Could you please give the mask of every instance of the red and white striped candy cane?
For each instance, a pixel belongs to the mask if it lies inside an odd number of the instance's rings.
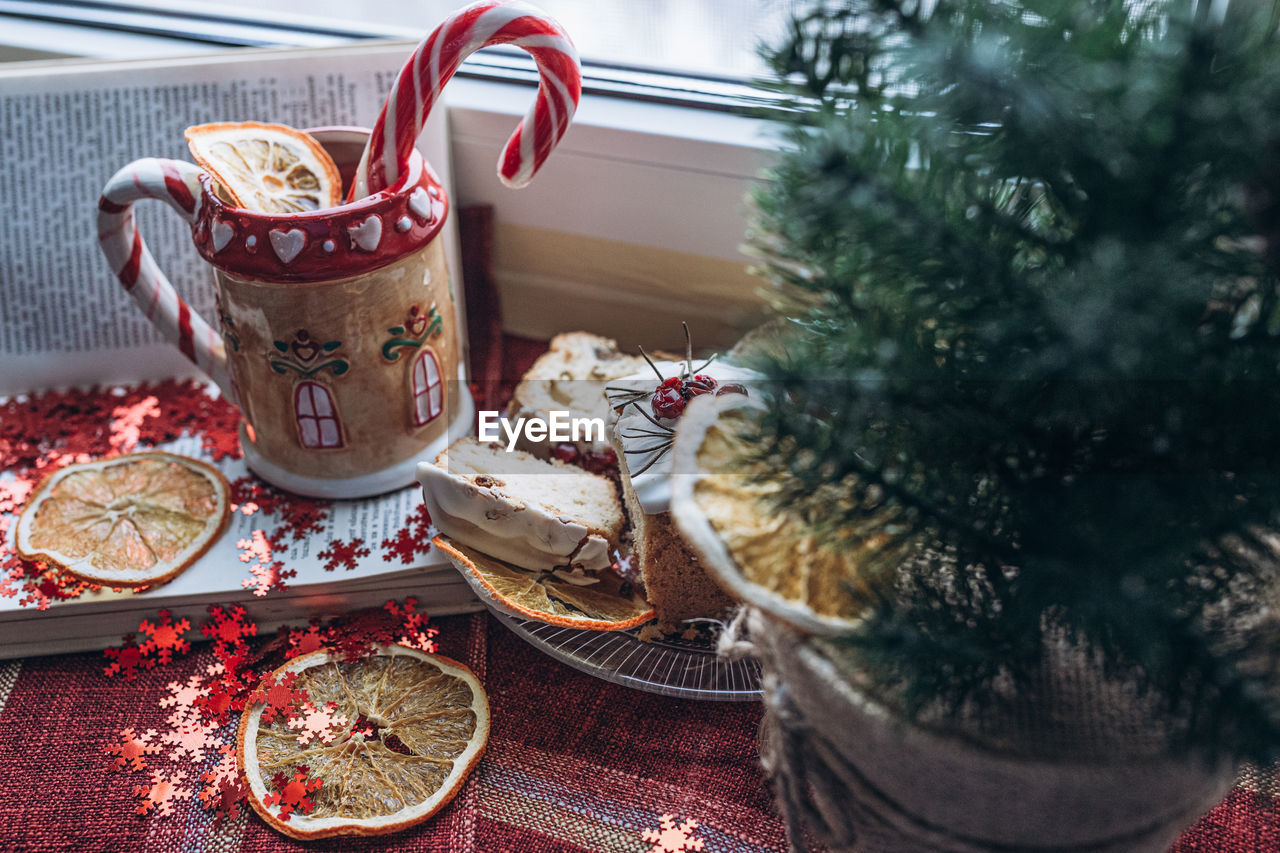
[[[158,158],[144,158],[122,168],[106,183],[98,204],[98,239],[111,269],[139,308],[153,325],[191,361],[214,380],[226,397],[236,403],[227,370],[224,345],[220,337],[176,292],[149,252],[137,228],[132,209],[134,201],[149,198],[165,202],[189,223],[196,221],[202,202],[199,167],[185,162]]]
[[[442,90],[466,56],[488,45],[513,44],[532,54],[539,69],[540,81],[535,102],[505,145],[498,167],[499,177],[506,185],[517,188],[527,184],[565,133],[573,117],[581,93],[581,72],[576,49],[560,25],[537,9],[518,0],[482,0],[452,14],[420,44],[401,71],[374,126],[351,191],[350,200],[385,189],[397,181],[405,169],[413,145]]]

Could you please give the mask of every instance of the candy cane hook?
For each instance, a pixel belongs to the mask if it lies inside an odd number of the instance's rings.
[[[482,0],[452,14],[421,43],[403,67],[377,119],[364,152],[348,200],[359,198],[394,185],[403,173],[416,140],[442,90],[466,56],[488,45],[513,44],[533,55],[541,77],[535,101],[507,142],[498,163],[498,175],[505,185],[518,189],[528,183],[565,133],[573,117],[581,92],[581,71],[576,49],[562,27],[537,9],[518,0]]]

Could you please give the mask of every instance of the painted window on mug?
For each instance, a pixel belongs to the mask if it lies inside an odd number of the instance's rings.
[[[295,411],[300,441],[304,447],[312,449],[328,449],[343,447],[341,423],[332,397],[328,389],[322,384],[305,380],[295,387]]]
[[[425,425],[440,415],[443,409],[443,386],[437,361],[432,351],[425,347],[416,357],[412,372],[412,385],[415,425],[420,426]]]

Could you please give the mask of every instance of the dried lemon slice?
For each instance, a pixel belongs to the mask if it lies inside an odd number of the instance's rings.
[[[264,705],[251,706],[242,716],[237,739],[237,763],[249,787],[251,806],[274,828],[294,838],[309,839],[340,835],[378,835],[398,831],[430,817],[454,796],[485,749],[490,728],[487,696],[473,673],[460,663],[402,646],[385,646],[373,654],[350,662],[325,649],[295,658],[274,672],[278,680],[291,673],[297,674],[291,689],[307,691],[310,706],[329,709],[329,718],[339,721],[321,738],[301,738],[284,713],[263,722]],[[311,792],[307,810],[284,808],[271,793],[269,783],[278,773],[290,777],[299,766],[322,783]]]
[[[561,626],[591,630],[624,630],[639,626],[654,617],[653,608],[634,587],[612,572],[600,572],[594,584],[582,585],[580,579],[563,578],[554,573],[525,569],[497,560],[442,536],[437,536],[432,540],[452,561],[471,585],[475,592],[508,614]]]
[[[302,213],[337,206],[341,201],[341,178],[334,162],[316,140],[306,133],[284,125],[244,122],[203,124],[187,128],[185,136],[194,159],[216,179],[234,204],[249,210],[274,214]]]
[[[169,453],[149,452],[66,466],[47,478],[28,499],[18,522],[15,547],[25,560],[41,560],[60,567],[86,581],[112,587],[128,587],[154,584],[170,579],[195,561],[219,537],[229,517],[229,486],[222,474],[205,462]]]

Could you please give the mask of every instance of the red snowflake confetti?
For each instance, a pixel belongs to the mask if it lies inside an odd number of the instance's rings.
[[[159,735],[155,729],[150,729],[139,735],[133,728],[129,727],[120,732],[120,740],[105,747],[103,753],[116,756],[111,764],[117,769],[143,770],[146,766],[145,756],[160,753],[162,748],[159,744],[151,742]]]
[[[190,643],[182,637],[190,627],[190,621],[184,618],[175,623],[171,619],[170,610],[163,609],[158,612],[157,622],[153,623],[145,619],[140,622],[139,630],[151,638],[138,646],[143,655],[155,654],[160,663],[169,663],[174,652],[184,655],[190,651]]]
[[[430,539],[423,540],[416,538],[410,530],[402,528],[396,531],[396,537],[382,540],[381,545],[383,549],[382,559],[386,562],[392,562],[397,559],[404,565],[413,565],[417,560],[417,555],[427,553],[430,548]]]
[[[188,775],[183,771],[176,771],[172,776],[166,777],[160,770],[151,770],[151,784],[135,786],[132,793],[142,799],[134,811],[138,814],[146,814],[154,809],[157,816],[170,816],[173,812],[175,802],[189,800],[193,793],[185,784]]]
[[[322,631],[317,620],[313,620],[306,630],[298,629],[290,629],[288,636],[289,648],[285,653],[287,658],[293,658],[316,651],[323,647],[328,640],[328,631]]]
[[[318,739],[322,743],[331,743],[334,737],[333,729],[347,724],[348,720],[345,715],[336,715],[337,703],[333,701],[318,709],[313,704],[307,702],[302,705],[298,714],[287,721],[288,727],[300,730],[297,740],[300,745],[305,746],[313,739]]]
[[[297,673],[286,673],[278,678],[273,674],[265,677],[258,687],[246,697],[246,707],[264,704],[261,720],[267,723],[272,722],[278,714],[284,714],[287,720],[296,715],[301,704],[306,702],[309,698],[307,691],[293,688],[297,678]]]
[[[416,562],[416,555],[429,553],[431,545],[430,527],[431,523],[429,513],[425,504],[419,504],[410,514],[405,522],[405,526],[397,531],[395,537],[382,540],[381,546],[384,550],[383,561],[390,562],[398,558],[402,564],[411,565]]]
[[[393,600],[386,602],[384,608],[395,618],[401,621],[401,633],[396,639],[396,643],[433,654],[436,650],[434,639],[438,634],[438,629],[427,626],[427,615],[415,612],[417,601],[413,598],[407,598],[402,607]]]
[[[697,821],[687,820],[677,825],[675,815],[665,814],[659,817],[660,830],[645,829],[642,834],[644,840],[654,845],[647,853],[686,853],[686,851],[701,851],[705,845],[703,839],[694,839],[691,833],[698,825]]]
[[[237,689],[238,685],[230,684],[225,680],[217,680],[209,685],[203,694],[197,697],[194,704],[195,710],[202,718],[211,722],[224,722],[228,717],[229,712],[235,708],[241,691]]]
[[[215,605],[207,609],[211,619],[201,627],[202,634],[215,642],[215,654],[224,653],[230,650],[241,650],[247,647],[246,638],[257,635],[257,626],[245,619],[246,613],[244,607],[236,606],[225,608]]]
[[[120,405],[113,409],[110,425],[110,433],[109,444],[116,453],[128,453],[136,447],[141,436],[141,426],[146,417],[159,417],[161,413],[155,396],[148,396],[135,403]]]
[[[113,661],[103,669],[106,676],[123,675],[126,680],[132,680],[136,679],[139,668],[150,669],[156,665],[156,660],[145,657],[141,649],[134,640],[134,634],[124,635],[124,644],[117,648],[108,648],[104,650],[104,656]]]
[[[271,590],[282,590],[287,588],[286,579],[296,576],[296,570],[285,570],[283,561],[273,559],[275,549],[281,547],[277,540],[281,535],[280,530],[269,539],[262,530],[253,530],[251,539],[242,539],[237,541],[236,546],[240,551],[240,561],[251,563],[250,570],[252,577],[242,580],[242,586],[247,589],[254,589],[254,596],[264,596]]]
[[[222,819],[234,818],[238,813],[240,804],[248,794],[248,789],[241,779],[236,766],[236,749],[233,743],[220,747],[221,758],[214,767],[201,773],[200,779],[204,784],[198,795],[199,801],[207,808],[214,810],[217,818]]]
[[[159,705],[163,708],[174,708],[168,719],[171,725],[181,726],[194,717],[194,708],[197,701],[204,693],[203,677],[197,675],[191,675],[186,683],[171,681],[167,686],[170,695],[160,700]]]
[[[332,504],[328,501],[304,498],[288,494],[250,476],[245,476],[232,481],[230,495],[232,504],[241,508],[252,505],[255,511],[280,517],[275,534],[282,539],[290,535],[296,542],[304,539],[309,535],[323,533],[329,519]]]
[[[272,785],[276,790],[263,797],[263,803],[268,806],[278,806],[280,820],[287,821],[292,812],[299,811],[305,814],[311,812],[315,805],[309,796],[322,786],[322,779],[308,779],[308,768],[300,765],[292,778],[286,778],[283,773],[277,773],[272,780]]]
[[[179,761],[185,754],[193,761],[199,762],[204,760],[206,752],[221,747],[224,743],[223,739],[216,734],[218,724],[209,725],[198,719],[190,719],[184,723],[174,724],[175,728],[162,736],[162,742],[173,747],[169,754],[171,761]]]
[[[223,820],[234,819],[239,813],[240,806],[247,796],[249,791],[248,787],[240,778],[233,778],[218,782],[201,790],[200,795],[201,802],[207,807],[214,810],[216,818]]]
[[[14,516],[39,480],[70,463],[106,458],[187,435],[200,434],[206,447],[225,447],[227,435],[233,443],[239,414],[229,403],[208,393],[208,386],[189,380],[166,382],[111,389],[53,391],[14,397],[0,403],[0,468],[6,479],[0,486],[0,542],[4,542]],[[19,605],[46,609],[56,602],[74,598],[98,588],[42,563],[23,563],[9,546],[0,544],[0,595],[17,598]],[[137,665],[128,665],[133,652],[127,652],[125,662],[110,673],[136,677]],[[237,446],[229,455],[240,456]]]
[[[348,544],[339,539],[332,540],[326,550],[321,551],[316,554],[317,558],[327,560],[324,567],[326,571],[332,571],[344,566],[349,570],[356,570],[359,558],[368,556],[372,553],[368,548],[362,547],[365,541],[361,538],[355,538]]]

